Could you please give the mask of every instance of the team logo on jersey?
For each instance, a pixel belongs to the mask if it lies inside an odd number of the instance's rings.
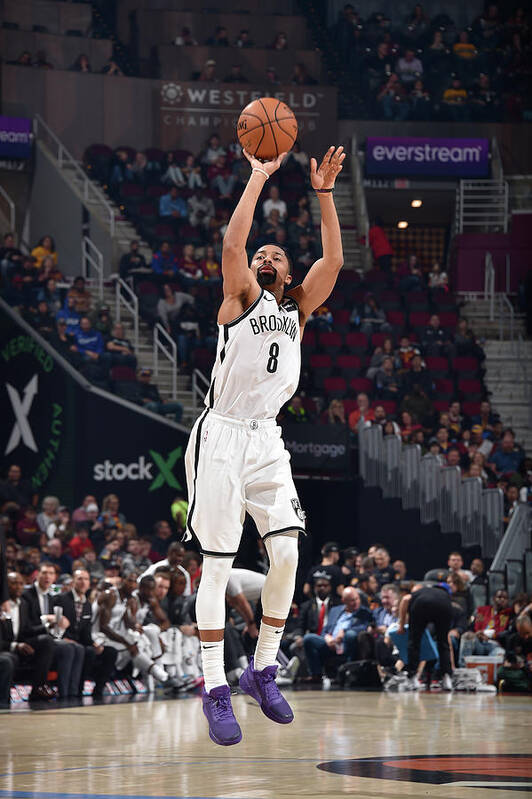
[[[294,511],[300,520],[303,521],[306,519],[306,513],[302,508],[300,502],[298,498],[294,498],[290,500]]]
[[[398,781],[404,781],[437,785],[450,785],[488,789],[505,788],[509,790],[529,790],[532,786],[532,756],[527,754],[450,754],[444,755],[395,756],[338,760],[318,764],[319,769],[341,775]]]

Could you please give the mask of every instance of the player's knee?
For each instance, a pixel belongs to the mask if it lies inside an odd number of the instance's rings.
[[[286,574],[295,574],[298,563],[298,541],[297,537],[289,535],[278,535],[267,539],[267,549],[270,559],[270,569],[279,570]]]
[[[232,558],[205,556],[202,565],[202,576],[200,586],[203,590],[216,591],[224,593],[228,582],[233,562]]]

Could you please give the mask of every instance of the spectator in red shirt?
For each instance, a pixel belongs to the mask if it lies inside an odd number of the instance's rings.
[[[179,263],[178,274],[183,278],[186,285],[194,282],[203,277],[202,270],[195,257],[195,249],[193,244],[188,243],[183,246],[183,256]]]
[[[504,649],[498,639],[507,630],[512,614],[512,610],[509,606],[508,592],[501,588],[494,595],[492,605],[481,606],[477,608],[474,622],[473,629],[463,634],[460,645],[459,666],[464,668],[466,656],[491,656],[504,655]]]
[[[372,250],[373,255],[379,266],[382,271],[387,272],[391,272],[391,259],[394,252],[383,228],[383,220],[376,216],[369,230],[369,244]]]
[[[89,536],[88,522],[77,524],[76,535],[71,540],[68,546],[68,551],[71,557],[74,559],[82,558],[87,550],[93,550],[94,548]]]
[[[17,523],[16,532],[18,541],[24,546],[39,546],[40,538],[42,534],[36,520],[37,516],[36,509],[32,506],[28,506],[25,510],[22,519]]]
[[[358,407],[350,413],[348,420],[349,427],[352,431],[357,432],[357,426],[361,417],[363,417],[365,421],[374,421],[375,418],[373,409],[369,408],[369,400],[368,395],[364,392],[360,392],[356,399]]]

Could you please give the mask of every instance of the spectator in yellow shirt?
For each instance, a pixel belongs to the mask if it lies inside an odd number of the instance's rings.
[[[41,238],[36,247],[32,250],[31,255],[36,259],[35,264],[36,268],[41,268],[43,259],[48,256],[52,258],[54,265],[57,265],[57,253],[55,247],[55,243],[52,237],[48,235],[46,235]]]
[[[458,42],[455,43],[453,47],[453,51],[456,56],[464,60],[471,60],[477,57],[477,51],[474,45],[469,42],[469,37],[467,31],[460,31]]]
[[[464,104],[467,100],[467,91],[462,86],[460,79],[454,78],[450,87],[443,92],[443,102],[452,105],[459,105]]]

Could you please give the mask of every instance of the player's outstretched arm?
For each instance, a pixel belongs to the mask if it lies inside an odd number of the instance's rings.
[[[258,296],[258,286],[248,266],[248,261],[246,253],[246,245],[253,219],[255,207],[263,187],[268,178],[280,167],[284,154],[280,155],[276,160],[263,163],[254,158],[244,151],[245,156],[251,165],[252,171],[245,189],[233,213],[224,236],[222,256],[222,268],[224,297],[235,297],[244,299],[255,285],[257,289],[256,295]],[[251,301],[256,298],[252,296]]]
[[[343,251],[340,226],[332,193],[336,178],[342,169],[345,154],[341,146],[337,148],[330,147],[318,168],[315,157],[311,159],[311,183],[319,199],[321,215],[321,232],[323,252],[322,257],[315,262],[305,277],[301,285],[288,292],[297,301],[302,315],[305,319],[329,297],[335,285],[339,271],[343,265]]]

